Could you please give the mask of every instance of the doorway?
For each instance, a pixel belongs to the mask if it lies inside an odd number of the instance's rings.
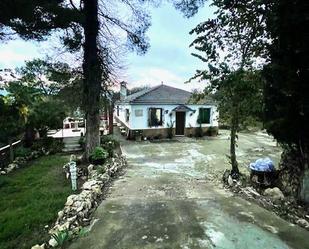
[[[185,127],[185,114],[187,113],[183,112],[176,112],[176,130],[175,135],[182,136],[184,135]]]

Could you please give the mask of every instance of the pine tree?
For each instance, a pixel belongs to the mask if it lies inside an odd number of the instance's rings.
[[[88,158],[90,153],[95,147],[99,145],[99,106],[102,89],[107,89],[103,86],[109,81],[115,67],[119,67],[116,55],[120,53],[115,49],[119,47],[117,34],[121,32],[127,36],[126,50],[133,50],[142,54],[148,49],[149,44],[145,36],[145,33],[150,25],[149,16],[144,7],[145,0],[120,0],[114,1],[92,0],[68,1],[64,0],[50,1],[32,0],[34,1],[18,0],[2,0],[0,3],[0,39],[5,40],[13,38],[17,35],[26,40],[36,40],[41,41],[46,39],[53,34],[60,32],[61,42],[70,53],[79,52],[82,48],[83,52],[83,106],[86,117],[86,149],[85,158]],[[126,18],[120,15],[117,10],[120,6],[126,14]]]

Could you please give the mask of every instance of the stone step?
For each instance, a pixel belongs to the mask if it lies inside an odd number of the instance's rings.
[[[67,148],[80,148],[80,144],[64,144],[64,147]]]
[[[81,148],[64,148],[63,147],[62,152],[75,152],[80,151],[83,149]]]
[[[78,142],[80,139],[80,137],[66,137],[68,138],[63,138],[63,142],[66,143],[72,143],[73,142],[78,143]]]

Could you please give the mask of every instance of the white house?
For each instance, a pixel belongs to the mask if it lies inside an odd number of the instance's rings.
[[[203,134],[207,133],[208,127],[212,127],[214,131],[218,131],[218,112],[216,104],[212,101],[206,101],[199,104],[191,104],[191,93],[187,91],[162,84],[149,89],[146,89],[128,96],[127,93],[126,83],[122,82],[120,92],[120,101],[116,102],[115,109],[115,118],[122,126],[126,127],[129,138],[134,138],[135,131],[139,131],[144,137],[167,137],[168,133],[169,127],[173,127],[173,134],[177,136],[194,136],[197,129],[202,130]]]

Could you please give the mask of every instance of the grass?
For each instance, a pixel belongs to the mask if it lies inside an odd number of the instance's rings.
[[[27,166],[13,172],[7,176],[0,176],[0,249],[24,248],[28,249],[35,244],[44,242],[49,238],[47,230],[50,229],[43,228],[47,225],[51,225],[57,217],[57,212],[62,209],[67,197],[71,193],[70,182],[66,180],[62,171],[62,167],[70,158],[64,155],[48,155],[40,158],[32,162]]]

